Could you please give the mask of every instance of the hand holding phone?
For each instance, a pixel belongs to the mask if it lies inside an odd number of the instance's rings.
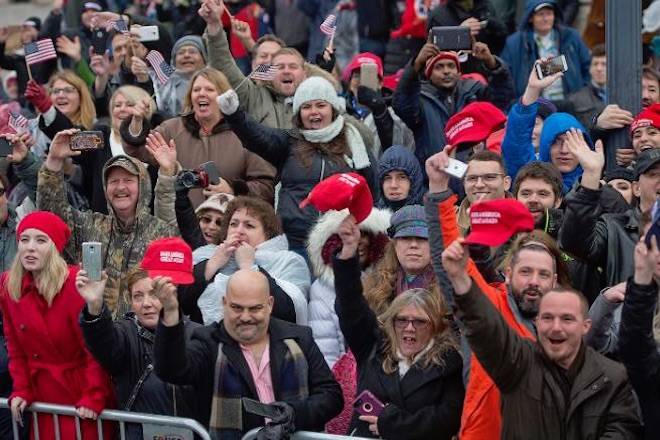
[[[545,62],[537,62],[535,66],[537,76],[540,80],[555,73],[566,72],[568,68],[566,59],[564,55],[559,56],[547,59]]]
[[[378,90],[378,76],[377,65],[374,63],[365,63],[360,66],[360,85],[367,87],[373,90]]]
[[[448,166],[444,169],[445,173],[457,178],[462,179],[465,174],[467,170],[468,165],[464,162],[450,157]]]
[[[359,415],[366,416],[374,416],[378,417],[382,412],[385,406],[385,405],[368,390],[364,390],[355,398],[353,405],[354,409]]]
[[[87,278],[92,281],[101,281],[102,277],[102,267],[103,263],[102,256],[102,243],[98,242],[82,242],[82,268],[87,274]]]
[[[442,51],[448,51],[471,50],[472,46],[471,28],[464,26],[437,26],[430,29],[430,39],[433,44]]]
[[[101,149],[104,147],[104,143],[103,134],[101,131],[82,131],[72,135],[71,138],[70,149],[73,151],[83,151]]]

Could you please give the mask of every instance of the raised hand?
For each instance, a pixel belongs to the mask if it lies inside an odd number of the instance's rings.
[[[91,70],[94,72],[97,77],[105,77],[109,76],[111,67],[111,63],[109,54],[109,50],[105,52],[104,55],[94,54],[93,51],[93,47],[90,47],[89,51],[90,61],[89,65]]]
[[[69,157],[75,156],[80,154],[80,151],[72,151],[70,147],[71,137],[80,131],[79,129],[69,129],[58,132],[52,140],[48,154],[48,158],[64,160]]]
[[[133,56],[131,59],[131,71],[138,81],[142,83],[149,81],[149,77],[148,70],[149,68],[146,62],[137,56]]]
[[[45,88],[32,79],[28,81],[27,86],[25,92],[25,98],[42,114],[46,113],[53,105],[51,100]]]
[[[477,59],[483,61],[487,68],[491,69],[495,69],[497,66],[497,60],[491,52],[487,44],[482,42],[474,42],[472,49],[472,56]]]
[[[632,113],[619,107],[617,104],[608,104],[598,117],[596,122],[597,127],[605,130],[622,128],[629,125],[633,122],[633,117]]]
[[[471,284],[471,280],[467,272],[467,263],[469,256],[469,252],[466,246],[463,245],[464,239],[459,237],[445,249],[442,254],[442,264],[454,288],[456,294],[461,295],[469,291]]]
[[[450,145],[446,145],[442,151],[428,158],[425,164],[426,171],[429,181],[429,193],[440,193],[445,191],[448,189],[450,176],[445,171],[449,164],[449,152],[453,147]]]
[[[238,110],[239,106],[239,98],[237,94],[234,89],[230,89],[220,95],[216,99],[217,103],[220,110],[224,115],[232,115]]]
[[[216,194],[234,194],[233,189],[227,180],[220,178],[217,184],[210,184],[205,188],[203,190],[203,194],[206,198]]]
[[[620,303],[624,301],[627,282],[624,281],[609,288],[603,291],[602,295],[608,302],[613,303]]]
[[[536,70],[536,65],[543,62],[547,61],[544,57],[543,59],[537,60],[531,70],[526,89],[521,99],[522,105],[531,105],[539,98],[543,90],[551,85],[562,77],[564,73],[560,72],[544,77],[543,79],[539,79]]]
[[[232,31],[239,39],[243,40],[247,40],[252,38],[251,30],[248,23],[234,18],[231,22],[232,26]]]
[[[634,252],[634,283],[641,285],[649,285],[653,281],[656,269],[660,260],[660,252],[658,248],[658,244],[656,238],[652,236],[650,249],[643,240],[636,244]]]
[[[256,253],[255,252],[255,248],[245,242],[243,242],[235,249],[234,253],[234,257],[240,269],[251,269],[255,262]]]
[[[204,19],[207,24],[207,31],[213,36],[223,29],[220,20],[221,14],[224,13],[225,6],[222,0],[204,0],[198,12],[199,15]]]
[[[460,24],[460,26],[467,27],[471,28],[470,29],[471,36],[476,38],[479,34],[481,30],[481,25],[478,19],[477,19],[473,17],[469,17]]]
[[[168,144],[162,136],[158,131],[153,131],[148,136],[146,142],[146,147],[159,165],[159,171],[166,176],[175,176],[177,169],[177,153],[175,140],[171,138]]]
[[[12,148],[12,153],[7,156],[7,160],[11,163],[19,163],[23,161],[27,155],[29,148],[26,143],[27,139],[31,137],[28,132],[20,135],[8,133],[0,135],[0,137],[5,138],[10,144]]]
[[[56,39],[56,45],[57,51],[66,55],[70,58],[75,62],[79,62],[82,58],[81,51],[81,44],[78,36],[75,36],[73,40],[70,39],[66,36],[62,35]]]
[[[576,158],[585,171],[596,173],[600,176],[600,172],[602,171],[605,161],[603,151],[602,142],[598,141],[595,146],[594,150],[590,149],[586,141],[582,132],[572,128],[566,134],[566,143],[569,150]]]
[[[208,261],[205,270],[205,276],[207,280],[211,280],[215,276],[216,272],[224,267],[229,261],[235,251],[240,245],[238,238],[234,235],[232,235],[215,248],[214,253]]]
[[[79,294],[84,299],[87,304],[89,313],[92,315],[99,315],[101,312],[104,296],[104,292],[108,277],[104,270],[101,276],[101,281],[93,281],[88,278],[86,271],[80,270],[76,277],[75,284]]]
[[[338,256],[341,259],[348,259],[354,257],[357,252],[360,240],[361,233],[354,216],[349,214],[341,223],[338,228],[337,232],[342,242],[342,249]]]
[[[424,70],[427,60],[437,55],[440,51],[433,43],[427,42],[422,48],[419,52],[414,62],[413,66],[416,72],[421,72]]]

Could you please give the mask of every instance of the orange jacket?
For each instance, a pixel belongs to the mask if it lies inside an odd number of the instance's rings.
[[[464,401],[459,438],[463,440],[499,440],[501,431],[500,393],[490,377],[472,353],[470,361],[470,372]],[[470,259],[467,266],[468,273],[473,280],[491,301],[510,326],[522,336],[534,340],[535,337],[524,324],[518,322],[508,303],[506,288],[503,284],[497,287],[489,285],[480,274],[474,262]],[[457,239],[459,235],[455,206],[456,196],[452,196],[438,204],[438,212],[443,242],[448,245]]]

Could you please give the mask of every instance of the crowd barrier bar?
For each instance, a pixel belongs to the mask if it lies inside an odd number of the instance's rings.
[[[291,436],[291,440],[329,440],[360,439],[364,439],[364,437],[354,437],[315,432],[303,431],[297,431]],[[262,428],[255,428],[246,433],[242,438],[242,440],[256,440],[258,431]]]
[[[203,440],[211,440],[210,436],[203,426],[193,419],[150,414],[111,410],[104,410],[97,419],[98,439],[103,440],[102,421],[109,421],[118,422],[120,430],[120,436],[121,440],[126,440],[126,423],[147,424],[187,429],[197,435]],[[39,440],[37,418],[39,413],[52,415],[55,432],[55,440],[61,440],[58,420],[60,416],[74,417],[76,432],[76,440],[82,440],[80,422],[75,407],[54,404],[35,402],[25,409],[32,412],[34,440]],[[19,440],[17,423],[12,420],[13,438]],[[0,398],[0,408],[9,409],[8,398]]]

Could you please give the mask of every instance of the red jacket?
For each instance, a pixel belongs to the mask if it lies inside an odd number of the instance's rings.
[[[490,377],[472,352],[470,363],[470,374],[466,389],[459,435],[460,440],[496,440],[500,438],[502,424],[500,408],[500,393]],[[490,285],[483,279],[474,262],[470,259],[467,266],[468,274],[495,306],[510,327],[523,337],[534,340],[535,337],[524,324],[518,322],[509,305],[506,287],[502,285],[495,287]],[[455,209],[456,195],[438,204],[439,218],[444,243],[448,245],[459,237],[459,232]]]
[[[14,388],[10,398],[21,397],[29,403],[36,401],[90,408],[97,413],[114,404],[114,396],[109,376],[86,349],[79,325],[79,316],[84,303],[75,286],[75,277],[79,268],[71,265],[66,281],[50,307],[36,289],[31,274],[26,274],[23,280],[21,299],[17,302],[10,297],[6,287],[8,273],[0,275],[0,306],[2,310],[4,330],[9,356],[9,368]],[[39,438],[48,439],[55,438],[51,416],[39,416]],[[73,417],[60,417],[60,431],[62,440],[76,438]],[[97,439],[96,422],[86,421],[81,425],[84,439]],[[107,429],[106,438],[111,438],[111,430]]]

